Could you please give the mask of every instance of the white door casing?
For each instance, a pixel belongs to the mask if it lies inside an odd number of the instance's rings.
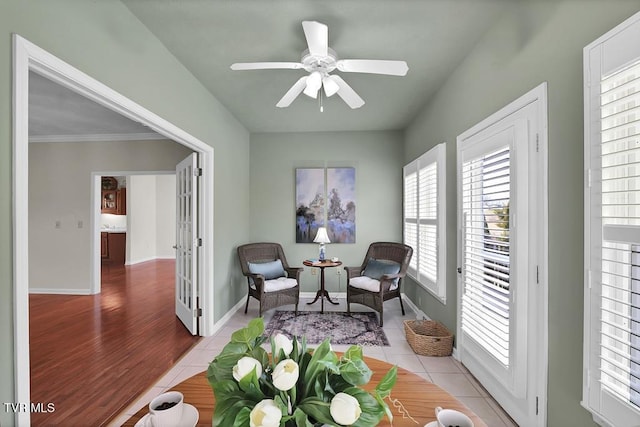
[[[546,87],[544,83],[457,137],[458,197],[458,315],[457,348],[460,359],[519,425],[546,426],[547,342],[547,232]]]
[[[29,162],[28,158],[29,130],[28,122],[29,72],[33,71],[90,99],[126,117],[144,124],[154,131],[199,153],[202,176],[200,231],[203,239],[202,258],[213,260],[214,164],[214,153],[213,148],[141,106],[18,35],[13,34],[13,157],[12,161],[13,227],[13,271],[14,365],[15,402],[30,402],[29,313],[28,296],[29,292],[28,209],[28,178]],[[200,335],[211,335],[214,331],[213,262],[201,266],[201,288],[200,297],[202,312]],[[15,414],[15,425],[30,425],[30,413],[21,411]],[[95,254],[98,247],[95,241],[92,245]],[[96,227],[95,221],[91,221],[91,229]]]
[[[201,239],[198,230],[199,204],[199,179],[200,169],[198,165],[198,155],[194,153],[182,161],[176,166],[176,257],[175,280],[175,293],[176,315],[190,332],[194,335],[198,333],[199,305],[199,274],[198,267],[199,263]]]

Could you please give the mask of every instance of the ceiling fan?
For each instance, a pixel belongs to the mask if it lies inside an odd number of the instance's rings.
[[[336,52],[328,47],[328,27],[324,24],[314,21],[303,21],[302,24],[308,47],[303,53],[300,62],[270,62],[236,63],[231,65],[231,70],[287,69],[304,69],[309,75],[301,77],[285,94],[275,106],[282,108],[287,107],[302,93],[312,98],[316,99],[322,87],[326,96],[330,97],[337,93],[351,109],[360,108],[365,102],[340,76],[330,73],[334,71],[379,74],[399,76],[405,76],[409,69],[405,61],[379,60],[338,59]]]

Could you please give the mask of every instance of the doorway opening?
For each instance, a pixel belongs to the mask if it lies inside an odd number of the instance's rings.
[[[13,41],[13,112],[13,180],[12,191],[14,196],[13,207],[13,240],[14,340],[15,402],[30,402],[29,311],[29,222],[28,214],[29,202],[29,72],[33,71],[122,115],[146,126],[158,133],[198,153],[201,172],[201,199],[199,205],[199,231],[202,241],[201,251],[202,259],[213,259],[213,148],[106,86],[18,35],[14,34]],[[200,281],[199,292],[202,315],[199,319],[201,336],[211,335],[214,323],[213,284],[213,263],[201,262],[198,266]],[[17,412],[16,425],[30,425],[30,414],[27,412]]]

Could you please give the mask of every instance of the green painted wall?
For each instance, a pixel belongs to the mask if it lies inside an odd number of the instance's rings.
[[[402,152],[403,136],[401,132],[314,132],[310,133],[264,133],[251,135],[250,163],[251,225],[250,233],[251,241],[274,241],[282,244],[289,264],[301,266],[304,259],[318,257],[318,244],[295,244],[295,169],[302,167],[356,167],[356,244],[328,244],[327,256],[340,258],[345,265],[353,266],[360,265],[370,243],[374,241],[402,241],[402,194],[398,189],[402,188]],[[327,269],[325,275],[326,288],[332,292],[338,291],[345,292],[345,276],[338,277],[335,273],[336,269]],[[316,292],[318,276],[311,276],[311,269],[306,268],[302,277],[302,292]]]
[[[590,414],[580,406],[582,389],[583,273],[583,47],[640,10],[640,1],[577,0],[557,2],[517,2],[487,33],[406,131],[405,161],[410,161],[439,142],[447,141],[448,218],[456,218],[455,140],[459,134],[544,81],[548,82],[549,138],[549,339],[548,426],[593,426]],[[415,302],[420,295],[423,302],[422,309],[432,317],[441,320],[454,331],[456,327],[456,245],[449,245],[447,254],[448,302],[446,307],[416,286],[407,286],[407,292]],[[456,223],[452,220],[448,225],[448,242],[456,242]]]
[[[48,1],[44,0],[3,0],[0,6],[0,402],[14,402],[14,381],[12,253],[12,143],[11,135],[12,63],[12,33],[17,33],[207,143],[215,147],[215,261],[215,312],[218,319],[242,298],[244,290],[230,284],[237,273],[233,268],[236,244],[250,239],[246,225],[249,221],[249,171],[243,166],[249,162],[249,133],[165,48],[120,2],[67,0]],[[7,426],[13,425],[13,415],[1,410],[0,425]]]

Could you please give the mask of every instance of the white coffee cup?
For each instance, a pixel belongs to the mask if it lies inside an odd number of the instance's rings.
[[[449,409],[444,409],[440,407],[436,407],[435,412],[438,423],[438,427],[473,427],[474,425],[472,421],[468,416],[461,412],[455,410]]]
[[[154,398],[149,405],[149,414],[145,420],[144,427],[174,427],[179,425],[182,419],[184,403],[184,398],[182,393],[175,391],[169,391]],[[165,409],[163,409],[163,405],[168,405],[171,404],[175,404],[173,406]]]

